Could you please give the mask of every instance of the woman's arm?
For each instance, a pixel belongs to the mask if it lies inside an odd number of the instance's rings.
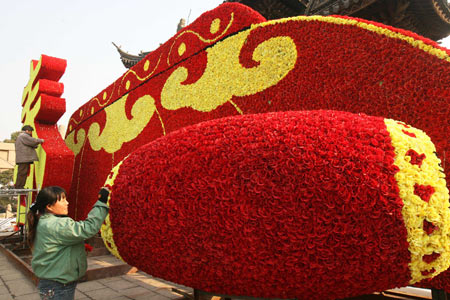
[[[100,201],[97,201],[85,220],[83,221],[75,221],[70,218],[61,218],[56,225],[54,229],[55,236],[58,241],[62,244],[70,245],[78,243],[95,235],[99,231],[101,226],[109,211],[109,207],[104,203]]]

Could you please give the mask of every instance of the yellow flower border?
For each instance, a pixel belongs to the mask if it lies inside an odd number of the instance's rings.
[[[409,248],[411,255],[411,261],[409,265],[411,276],[410,285],[427,278],[431,278],[450,267],[450,225],[449,192],[446,186],[445,176],[439,160],[435,153],[435,146],[424,132],[420,130],[390,119],[385,119],[386,126],[392,140],[392,144],[395,149],[395,159],[394,163],[399,169],[395,176],[399,189],[399,194],[403,202],[402,214],[407,229]],[[434,187],[435,191],[427,203],[414,193],[416,184]],[[411,149],[426,156],[421,165],[410,163],[411,157],[405,154]],[[438,227],[434,232],[428,235],[423,228],[424,219]],[[441,255],[429,264],[423,260],[424,255],[430,255],[434,253]]]
[[[280,23],[303,21],[309,22],[316,21],[340,25],[345,25],[356,26],[369,31],[374,32],[387,37],[402,40],[416,48],[418,48],[430,54],[446,61],[450,62],[450,56],[447,52],[432,45],[427,44],[425,41],[416,39],[416,38],[391,30],[390,29],[372,24],[354,19],[350,19],[328,16],[299,16],[295,17],[280,19],[252,25],[251,29],[273,25]]]
[[[110,215],[108,215],[101,227],[101,235],[105,245],[110,252],[120,260],[124,261],[120,254],[114,241],[113,232],[111,226]],[[104,186],[113,186],[116,178],[119,172],[121,166],[123,162],[128,156],[119,163],[112,169],[110,174],[105,182]],[[107,203],[109,207],[111,193],[108,198],[108,202]]]

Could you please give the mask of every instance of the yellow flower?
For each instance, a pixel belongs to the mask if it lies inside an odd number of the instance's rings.
[[[433,277],[450,267],[450,253],[448,252],[450,240],[450,229],[449,194],[444,177],[439,158],[435,154],[436,150],[429,137],[421,130],[403,125],[393,120],[385,119],[385,123],[390,134],[395,151],[395,164],[400,170],[395,176],[399,189],[399,194],[403,201],[402,212],[408,235],[409,250],[411,254],[411,261],[409,265],[411,273],[411,285],[425,278]],[[421,198],[416,190],[417,186],[422,186],[434,189],[429,200]],[[420,154],[424,154],[425,158],[420,165],[412,163],[412,158],[407,155],[411,149]],[[436,226],[434,231],[430,235],[425,231],[424,226],[425,221],[429,222]],[[434,254],[441,254],[429,263],[423,260],[425,255]],[[426,271],[431,271],[436,270],[427,275]]]

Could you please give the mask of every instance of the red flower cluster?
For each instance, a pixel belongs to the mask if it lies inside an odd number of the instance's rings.
[[[414,165],[419,165],[417,166],[421,167],[423,161],[426,157],[426,155],[422,153],[422,154],[419,155],[417,152],[411,149],[406,153],[406,155],[411,157],[410,163]]]
[[[85,251],[88,252],[92,252],[93,248],[94,247],[87,243],[84,244],[85,248]]]
[[[281,112],[216,119],[179,130],[144,146],[132,153],[123,163],[112,188],[110,217],[115,241],[120,254],[125,261],[152,275],[206,291],[267,298],[331,299],[354,296],[408,284],[410,279],[408,265],[410,259],[406,230],[401,211],[403,205],[394,175],[399,170],[394,164],[394,154],[389,134],[382,118],[331,111]]]
[[[429,235],[430,235],[438,228],[430,222],[426,220],[424,220],[423,224],[423,228],[425,232]]]
[[[446,271],[442,273],[441,273],[435,277],[428,279],[424,280],[414,286],[425,288],[430,288],[442,290],[447,291],[445,292],[450,293],[450,271]]]
[[[414,194],[420,197],[423,201],[428,202],[429,202],[430,199],[435,190],[432,186],[427,186],[416,184],[415,183],[414,190]]]

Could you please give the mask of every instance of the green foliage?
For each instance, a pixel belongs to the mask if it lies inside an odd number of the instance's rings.
[[[13,181],[14,170],[5,170],[7,171],[0,172],[0,184],[6,185],[10,182]]]
[[[21,132],[22,131],[18,131],[11,133],[11,137],[10,139],[6,139],[2,142],[7,143],[15,143],[16,140],[18,136]]]
[[[11,204],[13,211],[17,206],[17,200],[9,196],[0,196],[0,213],[4,213],[8,204]],[[13,181],[14,170],[5,170],[7,171],[0,172],[0,184],[6,186],[12,181]]]

